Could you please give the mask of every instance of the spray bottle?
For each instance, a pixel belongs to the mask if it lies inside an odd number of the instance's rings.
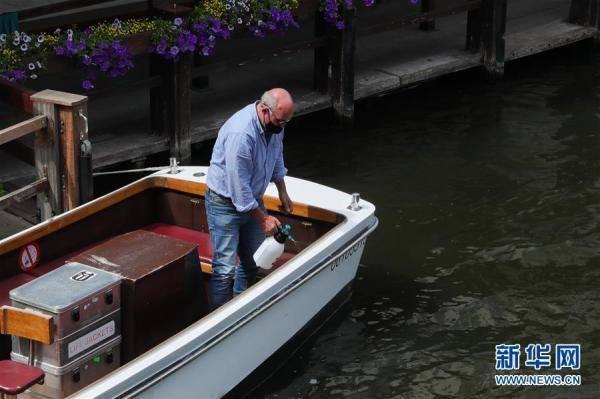
[[[258,267],[267,270],[271,269],[274,263],[282,254],[284,250],[284,244],[286,240],[293,240],[290,234],[291,225],[285,225],[283,229],[278,227],[276,232],[273,236],[267,237],[254,254],[253,257]]]

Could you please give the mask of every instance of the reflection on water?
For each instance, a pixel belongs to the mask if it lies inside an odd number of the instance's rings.
[[[600,361],[600,115],[600,54],[583,45],[509,66],[505,80],[492,85],[470,73],[358,107],[356,128],[349,130],[334,128],[326,116],[309,117],[290,126],[286,139],[286,158],[290,173],[352,192],[357,191],[377,205],[381,224],[367,245],[351,304],[257,394],[269,398],[310,397],[397,398],[469,397],[478,398],[590,398],[598,396]],[[494,386],[494,346],[501,343],[582,344],[582,387],[511,388]]]

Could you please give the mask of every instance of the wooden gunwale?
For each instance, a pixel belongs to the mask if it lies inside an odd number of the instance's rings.
[[[160,176],[156,176],[141,180],[130,185],[117,190],[106,196],[77,208],[69,213],[56,216],[41,224],[4,240],[0,249],[0,256],[55,232],[67,226],[77,222],[144,191],[154,188],[164,188],[189,194],[204,196],[207,184]],[[302,203],[294,203],[294,209],[292,215],[336,224],[340,216],[334,212]],[[264,200],[266,209],[273,211],[280,211],[281,204],[278,198],[265,195]]]

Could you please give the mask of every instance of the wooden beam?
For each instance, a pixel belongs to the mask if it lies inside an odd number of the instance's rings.
[[[466,50],[473,53],[477,53],[481,51],[482,24],[481,13],[481,9],[476,9],[467,11],[467,21],[466,44]]]
[[[146,2],[136,2],[138,3],[120,4],[108,7],[102,9],[75,11],[71,13],[59,14],[52,16],[23,20],[18,21],[20,30],[28,32],[39,32],[52,30],[59,27],[69,26],[76,24],[79,26],[85,26],[97,22],[104,22],[113,18],[125,19],[131,17],[145,16],[148,10]]]
[[[482,0],[469,0],[464,3],[458,5],[445,8],[439,8],[434,11],[423,13],[417,16],[403,17],[386,23],[376,24],[358,29],[357,30],[357,35],[361,36],[386,31],[403,26],[410,25],[432,20],[443,17],[448,16],[467,11],[481,8]]]
[[[2,130],[0,130],[0,145],[5,144],[9,142],[37,131],[43,129],[47,126],[47,118],[43,115],[39,115],[32,118]]]
[[[600,0],[571,0],[570,9],[569,11],[568,22],[584,26],[598,27],[599,23],[600,4]]]
[[[62,213],[62,189],[60,167],[60,153],[59,149],[60,137],[60,121],[58,113],[58,107],[51,103],[33,101],[33,111],[37,115],[44,115],[47,119],[47,126],[45,130],[35,132],[34,149],[35,165],[38,179],[47,178],[48,182],[48,190],[44,193],[40,193],[37,197],[37,202],[38,212],[42,221],[46,220],[57,214]]]
[[[7,97],[10,101],[12,105],[16,106],[17,109],[22,110],[32,115],[33,111],[32,103],[30,97],[35,92],[19,84],[2,79],[0,79],[0,95]]]
[[[46,344],[52,344],[54,341],[54,330],[53,317],[42,313],[30,310],[16,308],[11,306],[4,305],[0,309],[0,333],[29,339]]]
[[[355,38],[356,36],[354,22],[355,12],[355,8],[346,8],[344,5],[344,29],[335,32],[334,37],[334,43],[331,50],[332,54],[332,70],[330,83],[333,107],[337,120],[344,124],[351,123],[354,118],[354,74],[355,52]]]
[[[31,198],[35,196],[39,193],[47,190],[48,186],[48,182],[47,178],[37,179],[36,181],[0,197],[0,210],[4,209],[15,204],[20,203],[27,199]]]
[[[20,20],[23,20],[31,18],[35,18],[55,13],[72,10],[92,5],[96,5],[100,3],[105,3],[112,2],[115,0],[68,0],[61,2],[56,2],[51,4],[35,7],[33,7],[18,11],[18,16]]]
[[[81,137],[84,132],[84,122],[83,118],[79,116],[79,112],[87,115],[87,102],[74,107],[68,106],[59,106],[59,116],[61,125],[60,146],[60,163],[62,186],[62,194],[63,212],[73,209],[80,204],[79,176],[79,160]]]
[[[76,94],[52,90],[43,90],[32,95],[31,97],[32,101],[40,103],[46,103],[70,107],[78,106],[87,102],[87,97]]]

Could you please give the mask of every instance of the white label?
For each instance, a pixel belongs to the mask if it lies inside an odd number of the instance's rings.
[[[96,329],[81,337],[68,344],[68,357],[71,358],[76,355],[95,345],[100,342],[104,341],[115,334],[115,321],[113,320]]]

